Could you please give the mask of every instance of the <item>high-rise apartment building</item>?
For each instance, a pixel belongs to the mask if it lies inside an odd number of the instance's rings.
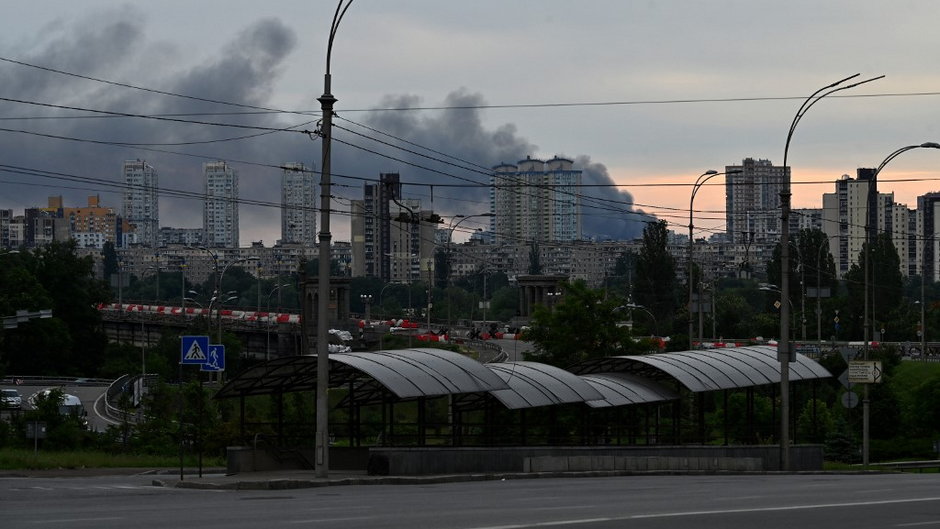
[[[239,195],[237,171],[224,161],[204,163],[205,187],[205,200],[203,220],[203,228],[205,232],[204,242],[207,246],[214,247],[237,248],[239,244],[239,230],[238,199]]]
[[[918,270],[922,270],[928,280],[933,281],[940,281],[940,237],[940,192],[932,192],[917,197],[917,209],[915,253]]]
[[[582,171],[573,169],[573,161],[558,157],[543,161],[529,157],[515,164],[502,164],[493,168],[495,173],[492,178],[490,208],[493,215],[491,225],[497,242],[513,243],[518,242],[559,242],[580,240],[582,236],[580,189]]]
[[[11,240],[11,233],[13,220],[14,218],[12,209],[0,209],[0,249],[6,249],[13,248]]]
[[[745,158],[740,166],[725,166],[726,194],[726,224],[729,239],[735,244],[777,242],[781,232],[780,219],[780,194],[785,176],[789,175],[789,168],[773,165],[770,160]]]
[[[317,187],[313,172],[301,163],[293,163],[284,165],[281,181],[281,244],[300,244],[311,247],[317,245],[316,220],[317,216],[316,201],[316,195]]]
[[[386,281],[410,282],[426,276],[428,267],[433,265],[435,223],[428,221],[433,212],[421,209],[420,200],[402,198],[400,176],[396,173],[382,173],[378,184],[364,184],[362,200],[352,201],[351,209],[352,261],[352,276],[374,276]]]
[[[875,170],[870,168],[858,168],[856,179],[844,174],[835,184],[835,193],[823,193],[823,229],[829,240],[829,248],[836,265],[837,271],[841,277],[858,261],[858,257],[867,238],[867,232],[869,228],[878,232],[890,234],[902,261],[902,273],[906,273],[908,244],[904,242],[909,236],[909,218],[896,207],[893,193],[878,193],[875,178]],[[903,247],[897,248],[900,243]]]
[[[122,217],[133,227],[133,236],[132,241],[148,246],[154,247],[158,246],[159,214],[158,189],[159,191],[158,175],[154,167],[142,160],[126,160],[123,165],[124,180],[127,188],[124,194]]]

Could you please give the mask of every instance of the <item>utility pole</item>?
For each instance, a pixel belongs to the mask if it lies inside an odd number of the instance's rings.
[[[329,371],[328,326],[327,312],[329,307],[330,287],[330,253],[331,235],[330,231],[331,169],[331,141],[333,106],[337,100],[331,93],[331,75],[330,70],[332,46],[340,23],[353,0],[339,0],[333,19],[329,36],[326,59],[326,71],[324,75],[324,93],[317,99],[321,103],[322,121],[320,130],[322,163],[321,164],[321,228],[318,239],[318,255],[317,326],[317,352],[316,419],[315,462],[315,476],[322,478],[328,477],[329,470],[328,451],[329,446],[328,397]]]
[[[432,267],[431,262],[432,261],[428,260],[427,268],[428,274],[428,280],[427,303],[427,326],[429,335],[431,331],[431,321],[432,299]]]

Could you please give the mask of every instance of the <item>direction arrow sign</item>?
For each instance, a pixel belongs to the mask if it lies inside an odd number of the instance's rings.
[[[225,349],[224,345],[218,344],[210,344],[208,350],[208,359],[201,365],[200,370],[205,371],[220,372],[225,370]]]
[[[881,361],[849,361],[848,378],[849,381],[855,383],[880,383],[882,374]]]
[[[206,364],[209,347],[209,340],[208,336],[181,336],[181,364]]]

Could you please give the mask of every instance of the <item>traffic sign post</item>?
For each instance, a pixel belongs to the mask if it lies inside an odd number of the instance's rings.
[[[209,347],[209,336],[181,336],[181,355],[180,364],[197,364],[202,365],[207,362]]]
[[[882,378],[882,366],[880,361],[866,361],[849,361],[848,381],[852,383],[862,383],[867,384],[876,383],[880,383]]]
[[[207,360],[201,364],[200,371],[217,372],[221,372],[225,370],[225,346],[221,344],[210,344],[208,348]]]
[[[183,406],[182,365],[201,365],[200,371],[224,371],[224,346],[214,344],[210,346],[208,336],[202,335],[192,335],[190,336],[181,336],[179,372],[179,426],[178,430],[179,442],[180,472],[180,480],[183,480]],[[202,412],[201,408],[202,390],[202,381],[200,378],[200,400],[199,437],[199,476],[202,477],[201,446],[201,434]]]

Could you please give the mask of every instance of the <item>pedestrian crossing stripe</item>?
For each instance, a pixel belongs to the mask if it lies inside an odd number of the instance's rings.
[[[198,341],[193,341],[188,351],[184,357],[184,361],[204,362],[206,359],[206,355],[199,345]]]

